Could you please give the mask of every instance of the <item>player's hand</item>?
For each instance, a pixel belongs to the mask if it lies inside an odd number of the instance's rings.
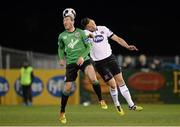
[[[65,60],[59,60],[59,65],[61,66],[65,66]]]
[[[77,65],[81,66],[84,62],[84,58],[83,57],[79,57],[78,62],[77,60]]]
[[[88,37],[90,38],[94,38],[95,36],[91,33],[90,32]]]
[[[137,46],[131,45],[130,45],[126,48],[129,50],[133,51],[137,51],[139,50],[135,47]]]

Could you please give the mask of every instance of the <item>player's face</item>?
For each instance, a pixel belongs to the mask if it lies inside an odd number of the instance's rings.
[[[73,28],[74,26],[74,21],[70,18],[72,17],[65,17],[63,21],[64,26],[66,30],[69,30]]]
[[[96,29],[96,25],[94,20],[90,20],[88,24],[86,25],[86,29],[92,32],[94,32]]]

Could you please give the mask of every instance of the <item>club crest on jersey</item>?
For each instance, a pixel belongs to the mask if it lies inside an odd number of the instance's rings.
[[[104,31],[99,32],[102,34],[104,34]]]
[[[80,37],[80,33],[78,32],[77,32],[73,35],[75,35],[75,37],[79,38]]]
[[[94,42],[98,43],[104,40],[104,37],[101,35],[96,35],[93,39]]]

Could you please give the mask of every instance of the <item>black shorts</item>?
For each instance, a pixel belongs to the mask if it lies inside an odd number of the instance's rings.
[[[79,66],[75,63],[71,64],[68,64],[66,67],[66,73],[65,82],[72,82],[76,80],[78,72],[79,69],[84,72],[86,67],[89,65],[91,65],[91,61],[89,60],[85,60],[87,61],[84,61],[83,65]]]
[[[99,61],[95,61],[95,67],[97,71],[101,76],[105,82],[106,82],[113,78],[113,77],[121,72],[121,69],[114,55],[113,55],[109,56],[109,57]]]

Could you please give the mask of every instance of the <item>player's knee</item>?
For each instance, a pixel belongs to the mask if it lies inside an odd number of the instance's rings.
[[[66,84],[64,88],[63,92],[65,95],[69,95],[71,91],[71,84]]]
[[[70,94],[70,90],[68,89],[64,89],[63,92],[63,94],[67,96],[68,95]]]
[[[125,84],[124,80],[123,79],[120,79],[116,80],[117,87],[118,86],[120,86]]]
[[[116,82],[114,78],[112,78],[106,83],[113,89],[117,88],[116,87]]]
[[[120,86],[125,84],[125,82],[123,78],[122,74],[117,74],[119,75],[114,76],[114,78],[116,82],[117,85]]]
[[[111,87],[110,85],[111,89],[115,89],[116,87],[116,85],[111,85]]]

